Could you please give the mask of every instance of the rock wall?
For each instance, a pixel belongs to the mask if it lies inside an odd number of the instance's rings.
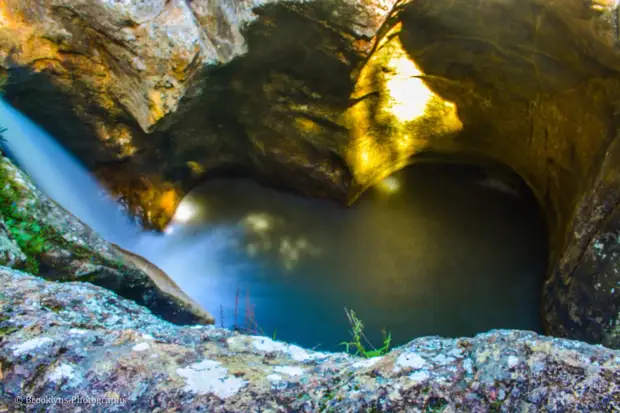
[[[294,168],[301,179],[307,181],[308,193],[340,194],[347,178],[331,177],[343,173],[342,165],[337,171],[318,165],[330,150],[292,139],[289,149],[272,143],[297,128],[285,126],[289,121],[308,116],[323,118],[311,108],[301,108],[314,100],[328,112],[341,111],[347,104],[350,73],[370,52],[375,34],[396,0],[375,0],[361,3],[355,0],[276,1],[272,0],[172,1],[157,0],[120,2],[55,0],[46,2],[10,0],[0,6],[0,66],[10,73],[12,81],[7,88],[7,98],[56,136],[93,170],[97,170],[113,189],[143,221],[144,225],[163,228],[181,197],[173,197],[173,209],[169,208],[170,190],[183,194],[207,171],[225,165],[265,167],[267,173],[277,174],[285,167]],[[297,101],[297,109],[281,101],[283,112],[261,117],[269,107],[264,98],[282,99]],[[248,55],[233,72],[221,68],[240,55]],[[285,116],[282,131],[272,130],[279,115]],[[120,166],[127,179],[114,179]],[[263,142],[255,133],[265,138],[273,135],[273,142]],[[310,79],[315,79],[310,88],[303,84]],[[282,159],[283,165],[273,165],[275,159]],[[322,141],[329,141],[329,127]],[[315,152],[308,160],[307,151]],[[297,160],[286,159],[295,154]]]
[[[584,195],[574,216],[572,236],[570,243],[557,267],[553,268],[551,276],[545,287],[545,298],[544,313],[554,333],[578,339],[599,342],[614,348],[620,347],[620,302],[618,298],[618,290],[620,286],[619,250],[620,234],[618,208],[620,204],[620,142],[615,139],[608,149],[601,168],[592,184],[592,190]]]
[[[550,236],[550,272],[545,292],[543,313],[547,332],[620,347],[617,324],[620,302],[614,288],[620,280],[614,272],[618,261],[613,254],[599,254],[595,266],[588,262],[586,248],[596,244],[598,238],[608,236],[615,224],[612,212],[617,204],[616,167],[613,162],[619,121],[616,103],[620,97],[619,51],[616,47],[617,10],[605,5],[579,1],[554,2],[550,1],[523,2],[509,1],[472,2],[415,1],[404,4],[390,32],[399,46],[416,65],[416,78],[423,79],[431,97],[422,116],[410,124],[429,117],[438,99],[454,107],[462,126],[458,134],[432,124],[432,133],[420,133],[391,122],[377,134],[362,133],[378,150],[389,154],[384,159],[400,160],[397,154],[406,146],[414,157],[427,151],[457,155],[465,159],[492,159],[507,165],[525,179],[537,196],[547,217]],[[384,94],[394,96],[380,79],[364,94],[379,102]],[[390,76],[389,63],[377,62],[377,78]],[[444,126],[455,124],[453,113],[447,112],[441,117]],[[389,171],[403,165],[399,162],[387,163]],[[409,91],[420,96],[419,87],[412,85]],[[415,101],[411,96],[400,100],[410,105]],[[385,168],[386,162],[380,161],[380,168]],[[377,104],[379,110],[387,105]]]
[[[613,242],[617,220],[615,152],[620,94],[620,50],[618,46],[618,8],[611,0],[418,0],[210,1],[160,0],[115,2],[50,0],[46,2],[9,0],[0,5],[0,66],[11,76],[6,98],[48,129],[100,176],[146,226],[164,227],[185,191],[213,174],[231,170],[244,171],[271,184],[350,203],[369,186],[407,164],[428,155],[452,157],[471,162],[490,160],[509,166],[525,179],[539,199],[549,222],[551,258],[543,312],[548,332],[619,347],[618,316],[620,301],[614,287],[620,282]]]
[[[52,283],[0,266],[0,285],[4,286],[0,299],[0,405],[11,411],[32,411],[67,412],[82,408],[89,411],[125,412],[170,411],[248,412],[253,411],[278,412],[360,411],[395,412],[608,412],[620,410],[620,352],[572,341],[542,337],[533,333],[514,331],[494,331],[471,338],[445,339],[434,337],[420,338],[377,358],[361,359],[341,353],[319,353],[262,337],[240,335],[210,326],[180,327],[159,320],[142,308],[103,289],[83,283]],[[82,300],[72,299],[78,293]]]

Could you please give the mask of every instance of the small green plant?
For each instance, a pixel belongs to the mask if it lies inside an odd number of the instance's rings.
[[[344,346],[347,353],[350,353],[356,356],[361,356],[367,358],[377,357],[385,354],[390,350],[391,342],[391,333],[387,333],[383,332],[384,339],[383,344],[380,348],[375,348],[365,335],[364,332],[364,325],[353,310],[349,310],[345,307],[345,313],[351,325],[351,331],[352,341],[340,343],[340,345]]]
[[[20,249],[27,254],[26,264],[24,269],[36,275],[39,271],[38,257],[49,249],[47,242],[46,236],[48,236],[38,223],[30,221],[22,220],[10,216],[5,219],[5,223]]]

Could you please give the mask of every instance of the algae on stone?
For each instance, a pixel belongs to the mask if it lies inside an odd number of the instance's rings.
[[[4,291],[0,298],[0,308],[7,319],[0,319],[0,331],[7,332],[0,340],[0,374],[3,385],[0,408],[36,411],[37,405],[15,406],[15,397],[27,395],[24,390],[39,397],[114,397],[125,401],[106,405],[106,411],[133,412],[151,411],[155,407],[166,410],[195,410],[241,412],[260,410],[264,411],[407,412],[433,411],[443,407],[446,412],[488,412],[494,409],[507,412],[614,411],[620,409],[620,351],[568,340],[543,337],[530,332],[498,330],[468,338],[447,339],[436,337],[419,338],[380,357],[363,359],[340,353],[321,353],[262,337],[242,335],[212,326],[180,327],[160,320],[143,308],[104,289],[84,283],[53,283],[0,266],[0,283]],[[57,301],[62,310],[57,312],[32,303]],[[47,411],[71,411],[74,406],[47,405]]]

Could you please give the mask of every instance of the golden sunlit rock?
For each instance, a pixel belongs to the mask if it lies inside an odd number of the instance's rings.
[[[424,116],[430,100],[434,97],[433,93],[424,83],[421,79],[422,73],[411,59],[407,57],[402,49],[398,49],[392,52],[393,54],[387,65],[383,70],[394,75],[388,76],[385,83],[386,91],[389,97],[384,110],[393,115],[402,123],[409,122]]]
[[[102,168],[96,171],[96,175],[104,182],[111,196],[127,209],[144,227],[163,231],[174,216],[178,220],[186,221],[192,218],[191,205],[184,205],[178,212],[178,207],[181,202],[181,188],[173,183],[162,181],[158,176],[142,177],[135,179],[129,179],[135,176],[135,172],[130,170],[128,165],[115,165],[106,168]]]
[[[202,176],[205,172],[206,170],[204,166],[197,162],[193,161],[187,161],[186,164],[190,171],[192,176],[196,178]]]
[[[593,10],[600,11],[605,11],[618,7],[619,1],[620,0],[591,0],[591,7]]]
[[[463,126],[458,116],[456,105],[434,93],[424,80],[424,74],[405,50],[398,36],[403,24],[398,23],[387,33],[375,52],[362,69],[352,97],[356,102],[345,115],[345,123],[351,131],[351,138],[346,157],[348,163],[358,184],[365,188],[407,164],[411,156],[422,151],[431,145],[437,145],[434,141],[454,138]]]

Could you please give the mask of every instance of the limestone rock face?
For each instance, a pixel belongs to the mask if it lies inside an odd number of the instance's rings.
[[[78,397],[82,403],[99,398],[105,402],[105,412],[141,412],[154,410],[183,411],[244,412],[250,411],[299,412],[333,411],[342,412],[376,411],[381,412],[530,412],[615,411],[619,410],[620,352],[573,341],[547,338],[521,331],[493,331],[473,338],[447,339],[432,337],[417,339],[381,357],[362,360],[342,353],[320,353],[262,337],[241,335],[212,327],[178,327],[157,319],[144,309],[107,291],[89,284],[73,283],[52,283],[0,266],[0,285],[4,285],[0,300],[0,373],[3,388],[0,403],[11,411],[37,411],[41,406],[25,398],[75,398],[73,404],[46,403],[46,412],[75,411]],[[21,397],[22,405],[16,404],[16,397]]]
[[[557,267],[553,269],[544,291],[546,299],[544,309],[544,313],[554,333],[579,339],[602,343],[612,348],[620,348],[620,301],[618,297],[620,286],[620,216],[617,209],[620,204],[620,141],[614,140],[606,153],[600,170],[592,184],[592,190],[584,195],[575,214],[571,242]]]
[[[202,180],[231,171],[247,173],[272,185],[350,203],[368,187],[406,164],[430,157],[480,163],[492,161],[506,165],[523,177],[537,196],[548,220],[551,255],[543,312],[548,332],[619,347],[620,273],[615,253],[618,218],[616,143],[619,122],[620,82],[619,13],[616,2],[605,0],[311,0],[225,0],[29,1],[7,0],[0,5],[0,67],[11,76],[6,98],[51,132],[92,169],[147,226],[163,228],[184,193]]]
[[[60,281],[83,281],[102,286],[149,308],[155,313],[171,321],[181,323],[212,323],[214,318],[185,295],[172,280],[155,267],[142,260],[138,261],[126,252],[110,244],[39,191],[25,174],[0,154],[0,265],[23,269],[49,279]]]

